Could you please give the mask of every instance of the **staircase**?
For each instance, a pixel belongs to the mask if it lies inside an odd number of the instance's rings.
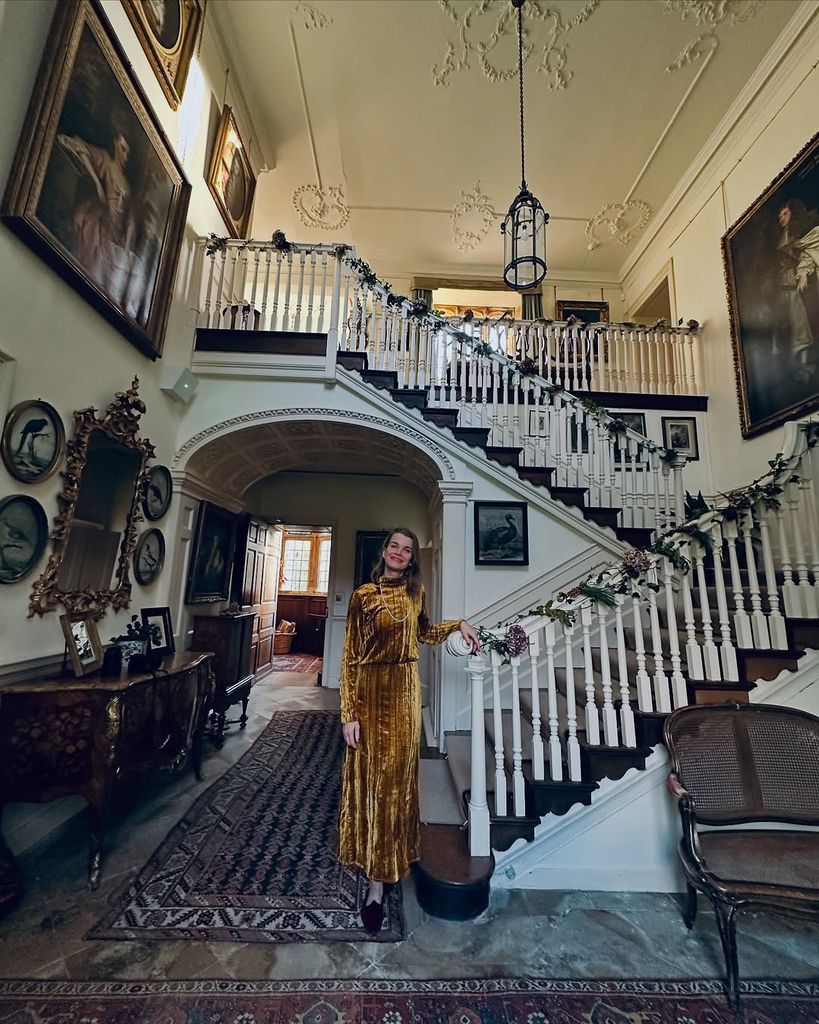
[[[476,915],[486,905],[496,858],[522,839],[536,845],[557,821],[593,807],[602,790],[633,785],[636,772],[655,760],[665,715],[684,704],[754,699],[762,681],[801,670],[819,644],[819,529],[815,422],[791,423],[785,447],[768,472],[692,522],[684,519],[684,459],[629,429],[593,402],[591,394],[629,390],[688,395],[699,392],[695,331],[635,331],[617,324],[578,328],[545,322],[522,325],[450,322],[391,292],[347,246],[295,246],[281,238],[274,245],[225,240],[208,243],[196,350],[324,355],[328,382],[352,373],[378,392],[383,401],[413,408],[423,420],[516,474],[522,488],[536,487],[630,549],[618,560],[538,609],[521,608],[517,619],[484,635],[484,652],[464,659],[471,684],[471,730],[446,735],[447,762],[456,799],[454,814],[469,826],[439,824],[424,826],[423,854],[416,876],[420,904],[435,915],[457,919]]]

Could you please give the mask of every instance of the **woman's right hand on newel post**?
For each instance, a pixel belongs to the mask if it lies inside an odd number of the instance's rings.
[[[357,749],[359,745],[361,736],[360,724],[358,720],[342,723],[342,731],[344,740],[347,745],[353,749]]]

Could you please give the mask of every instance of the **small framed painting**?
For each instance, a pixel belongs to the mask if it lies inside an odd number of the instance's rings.
[[[549,423],[548,419],[549,413],[547,409],[531,408],[529,414],[528,435],[536,437],[546,437],[548,433],[548,427]]]
[[[14,478],[26,483],[35,483],[46,479],[53,474],[61,462],[65,451],[65,433],[62,420],[56,409],[48,403],[38,399],[24,401],[15,405],[7,415],[0,443],[0,454],[7,469]]]
[[[147,519],[151,521],[155,521],[163,517],[170,506],[172,495],[172,480],[170,472],[166,467],[158,465],[152,467],[148,472],[143,500],[143,510]]]
[[[695,417],[662,417],[663,444],[666,448],[687,456],[690,461],[695,461],[699,459],[699,454],[696,421]]]
[[[164,537],[160,530],[154,528],[146,531],[142,534],[137,544],[133,558],[135,581],[141,585],[147,585],[155,581],[163,567],[165,555],[165,542]]]
[[[35,567],[43,554],[48,538],[48,521],[44,510],[39,502],[27,495],[14,494],[0,500],[0,584],[15,583],[25,578]]]
[[[172,625],[170,607],[142,608],[140,613],[143,626],[147,627],[149,631],[151,650],[163,656],[175,653],[175,643]]]
[[[231,107],[226,105],[223,111],[207,177],[207,184],[232,238],[245,238],[249,225],[256,180]]]
[[[527,566],[529,562],[528,533],[528,505],[524,502],[514,502],[487,501],[474,503],[474,557],[475,565],[498,566]]]
[[[124,9],[162,89],[172,109],[177,109],[182,98],[190,64],[202,20],[203,10],[199,0],[122,0]]]
[[[561,300],[556,300],[556,307],[555,320],[560,321],[566,321],[573,317],[584,324],[607,323],[609,319],[609,303],[601,301],[575,300]]]
[[[103,653],[98,634],[96,623],[92,617],[81,613],[60,615],[61,625],[75,676],[80,677],[96,670],[103,664]]]
[[[354,588],[356,588],[370,581],[370,575],[379,558],[384,543],[390,532],[382,529],[377,531],[357,531],[356,536]]]
[[[185,602],[190,604],[212,602],[228,599],[231,574],[234,558],[238,518],[231,512],[204,500],[200,506],[196,529],[192,544]]]
[[[625,411],[609,411],[612,419],[623,421],[627,428],[645,437],[647,428],[645,414],[641,412]],[[614,465],[621,465],[623,461],[623,451],[625,447],[625,437],[622,437],[622,446],[614,445]],[[640,470],[644,467],[644,460],[643,453],[638,453],[635,459],[631,461],[633,468]]]

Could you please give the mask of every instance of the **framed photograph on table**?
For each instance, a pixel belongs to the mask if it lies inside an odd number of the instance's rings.
[[[514,566],[527,566],[529,562],[528,533],[528,505],[524,502],[476,501],[474,505],[474,565],[495,566],[499,565]]]
[[[175,653],[175,645],[170,608],[166,606],[162,607],[140,609],[142,624],[150,629],[151,641],[151,649],[163,656]]]
[[[177,109],[182,99],[189,68],[202,21],[203,7],[198,0],[122,0],[124,9],[162,89],[172,109]]]
[[[2,219],[123,335],[151,359],[161,355],[172,289],[185,224],[190,188],[170,145],[101,9],[91,0],[64,0],[57,9],[2,204]]]
[[[190,604],[228,600],[230,580],[236,542],[237,518],[233,513],[204,500],[200,505],[192,546],[185,601]]]
[[[103,653],[95,620],[89,616],[81,613],[73,613],[60,615],[60,621],[75,676],[80,677],[99,668],[103,661]]]
[[[722,245],[739,408],[743,437],[753,437],[819,408],[819,210],[819,133],[793,159],[722,238]]]
[[[662,417],[663,447],[685,455],[691,461],[698,461],[699,455],[696,419],[693,417]]]
[[[206,181],[231,237],[245,239],[249,225],[256,181],[232,108],[225,104],[218,130]]]

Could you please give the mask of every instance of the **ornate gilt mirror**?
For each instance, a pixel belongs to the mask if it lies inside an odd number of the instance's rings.
[[[154,449],[149,440],[138,438],[139,420],[146,407],[138,395],[138,377],[128,391],[118,393],[101,418],[93,407],[74,412],[75,433],[68,445],[63,489],[58,498],[59,510],[51,532],[52,552],[44,571],[32,588],[28,615],[43,614],[61,604],[71,613],[104,611],[109,605],[115,609],[129,606],[131,589],[129,562],[135,546],[137,525],[142,517],[140,506]]]

